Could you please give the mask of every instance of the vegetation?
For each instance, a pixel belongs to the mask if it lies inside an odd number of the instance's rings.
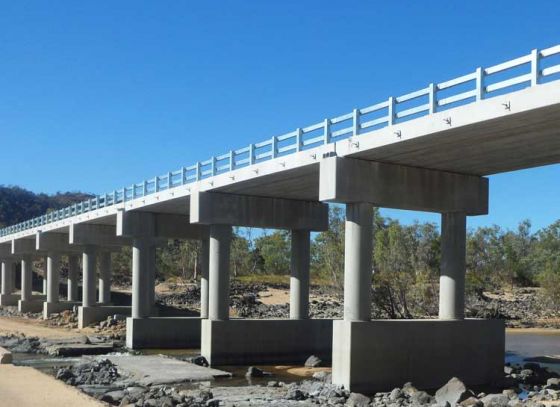
[[[384,217],[376,210],[373,217],[372,284],[378,307],[393,317],[408,317],[412,315],[411,306],[428,314],[433,314],[437,303],[440,253],[440,238],[438,225],[430,223],[401,224],[396,220]],[[469,231],[467,239],[467,290],[470,295],[482,295],[483,290],[540,285],[552,300],[560,307],[560,220],[537,232],[532,232],[530,222],[524,219],[515,230],[504,230],[498,226],[482,227]],[[276,284],[287,283],[290,265],[290,233],[286,231],[257,231],[244,228],[235,228],[231,249],[231,268],[233,276],[247,282],[266,281]],[[334,204],[330,210],[330,226],[328,231],[314,234],[311,249],[311,268],[313,282],[330,284],[335,290],[342,287],[344,263],[344,209]],[[12,224],[85,199],[89,196],[81,193],[36,194],[17,187],[0,187],[0,225]],[[186,280],[197,280],[200,272],[200,242],[171,240],[158,251],[158,278],[179,277]],[[130,278],[131,250],[126,248],[114,258],[115,275]]]

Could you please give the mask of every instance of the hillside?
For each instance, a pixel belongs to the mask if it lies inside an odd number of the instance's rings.
[[[9,226],[40,215],[52,210],[56,210],[87,199],[92,195],[79,192],[67,192],[50,195],[42,193],[37,194],[22,188],[15,186],[6,186],[0,185],[0,227]]]

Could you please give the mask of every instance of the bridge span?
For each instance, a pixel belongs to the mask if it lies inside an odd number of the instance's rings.
[[[2,263],[2,288],[0,305],[18,305],[21,311],[42,310],[45,316],[78,305],[81,327],[115,313],[127,313],[127,344],[131,347],[201,347],[202,354],[214,365],[249,363],[299,363],[312,353],[333,362],[333,381],[356,391],[388,390],[409,380],[422,387],[436,387],[452,376],[459,376],[468,384],[483,384],[499,379],[503,375],[504,329],[502,321],[464,319],[466,217],[488,213],[489,174],[560,163],[560,46],[554,46],[487,68],[478,68],[469,74],[338,116],[165,174],[0,230],[0,259]],[[371,320],[372,206],[406,209],[441,213],[442,243],[439,320]],[[292,233],[290,320],[246,320],[229,318],[229,249],[233,226],[291,229]],[[329,202],[346,204],[344,291],[344,319],[335,321],[308,319],[310,232],[327,230]],[[204,266],[201,281],[201,317],[166,317],[154,315],[155,249],[167,238],[202,240]],[[133,294],[131,307],[110,306],[111,252],[125,245],[133,246]],[[31,261],[38,256],[46,257],[47,291],[42,295],[33,295],[31,288]],[[61,255],[69,258],[68,298],[59,300],[59,272]],[[22,274],[20,294],[15,293],[13,274],[17,263]],[[77,290],[80,259],[83,278],[81,302]]]

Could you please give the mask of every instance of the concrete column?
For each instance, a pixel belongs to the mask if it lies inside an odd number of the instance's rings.
[[[230,248],[232,233],[232,227],[229,225],[210,225],[209,260],[209,320],[229,320],[229,284]]]
[[[47,294],[47,281],[45,277],[43,277],[42,282],[42,294],[45,295]]]
[[[99,256],[99,303],[106,305],[110,303],[111,299],[111,280],[112,276],[111,267],[111,252],[102,252]]]
[[[13,276],[12,271],[12,260],[3,260],[1,267],[1,294],[4,295],[11,294],[13,285],[11,280]]]
[[[96,257],[95,248],[92,246],[85,246],[83,253],[82,266],[83,270],[82,293],[82,303],[83,307],[89,307],[97,305],[95,296],[96,292],[95,278],[96,262]]]
[[[344,279],[344,320],[351,321],[369,321],[371,317],[371,286],[372,264],[372,234],[373,212],[372,205],[365,203],[351,203],[346,205],[345,240]]]
[[[69,255],[68,258],[68,271],[67,290],[68,288],[67,297],[67,301],[77,301],[78,295],[78,281],[79,261],[79,257],[75,255]]]
[[[48,261],[46,255],[43,259],[43,269],[42,290],[42,294],[46,296],[47,294],[47,290],[48,286],[47,281],[47,265]]]
[[[201,301],[200,310],[200,314],[201,318],[206,319],[208,318],[209,285],[209,252],[210,248],[208,239],[203,239],[201,242],[201,257],[200,261],[201,269],[200,292]]]
[[[148,239],[134,239],[132,246],[132,318],[146,318],[150,316],[150,306],[147,286],[149,285],[150,265],[150,245]]]
[[[32,300],[32,260],[31,256],[26,256],[22,258],[21,265],[21,300],[23,301]]]
[[[59,295],[60,273],[60,254],[53,252],[49,252],[47,258],[47,303],[59,303]]]
[[[442,213],[441,236],[441,263],[440,286],[439,313],[439,319],[463,319],[465,303],[464,295],[465,287],[466,257],[466,217],[465,213]]]
[[[309,282],[310,276],[309,272],[310,266],[310,232],[307,230],[293,230],[291,242],[291,266],[290,289],[290,319],[307,319],[309,316]]]
[[[147,265],[148,275],[148,279],[146,287],[146,295],[150,308],[150,314],[151,314],[155,305],[155,290],[156,268],[156,252],[157,248],[156,245],[149,245],[148,249]]]

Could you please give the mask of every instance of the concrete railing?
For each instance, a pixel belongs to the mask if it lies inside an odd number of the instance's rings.
[[[397,97],[390,97],[384,101],[334,118],[326,119],[319,123],[298,129],[288,133],[217,156],[145,181],[104,194],[56,211],[10,226],[0,229],[0,237],[6,236],[91,211],[124,202],[227,172],[279,157],[342,140],[388,126],[511,92],[560,79],[560,44],[546,49],[537,50],[518,58],[486,68],[478,68],[473,72],[454,79],[436,84],[433,83],[422,89]]]

